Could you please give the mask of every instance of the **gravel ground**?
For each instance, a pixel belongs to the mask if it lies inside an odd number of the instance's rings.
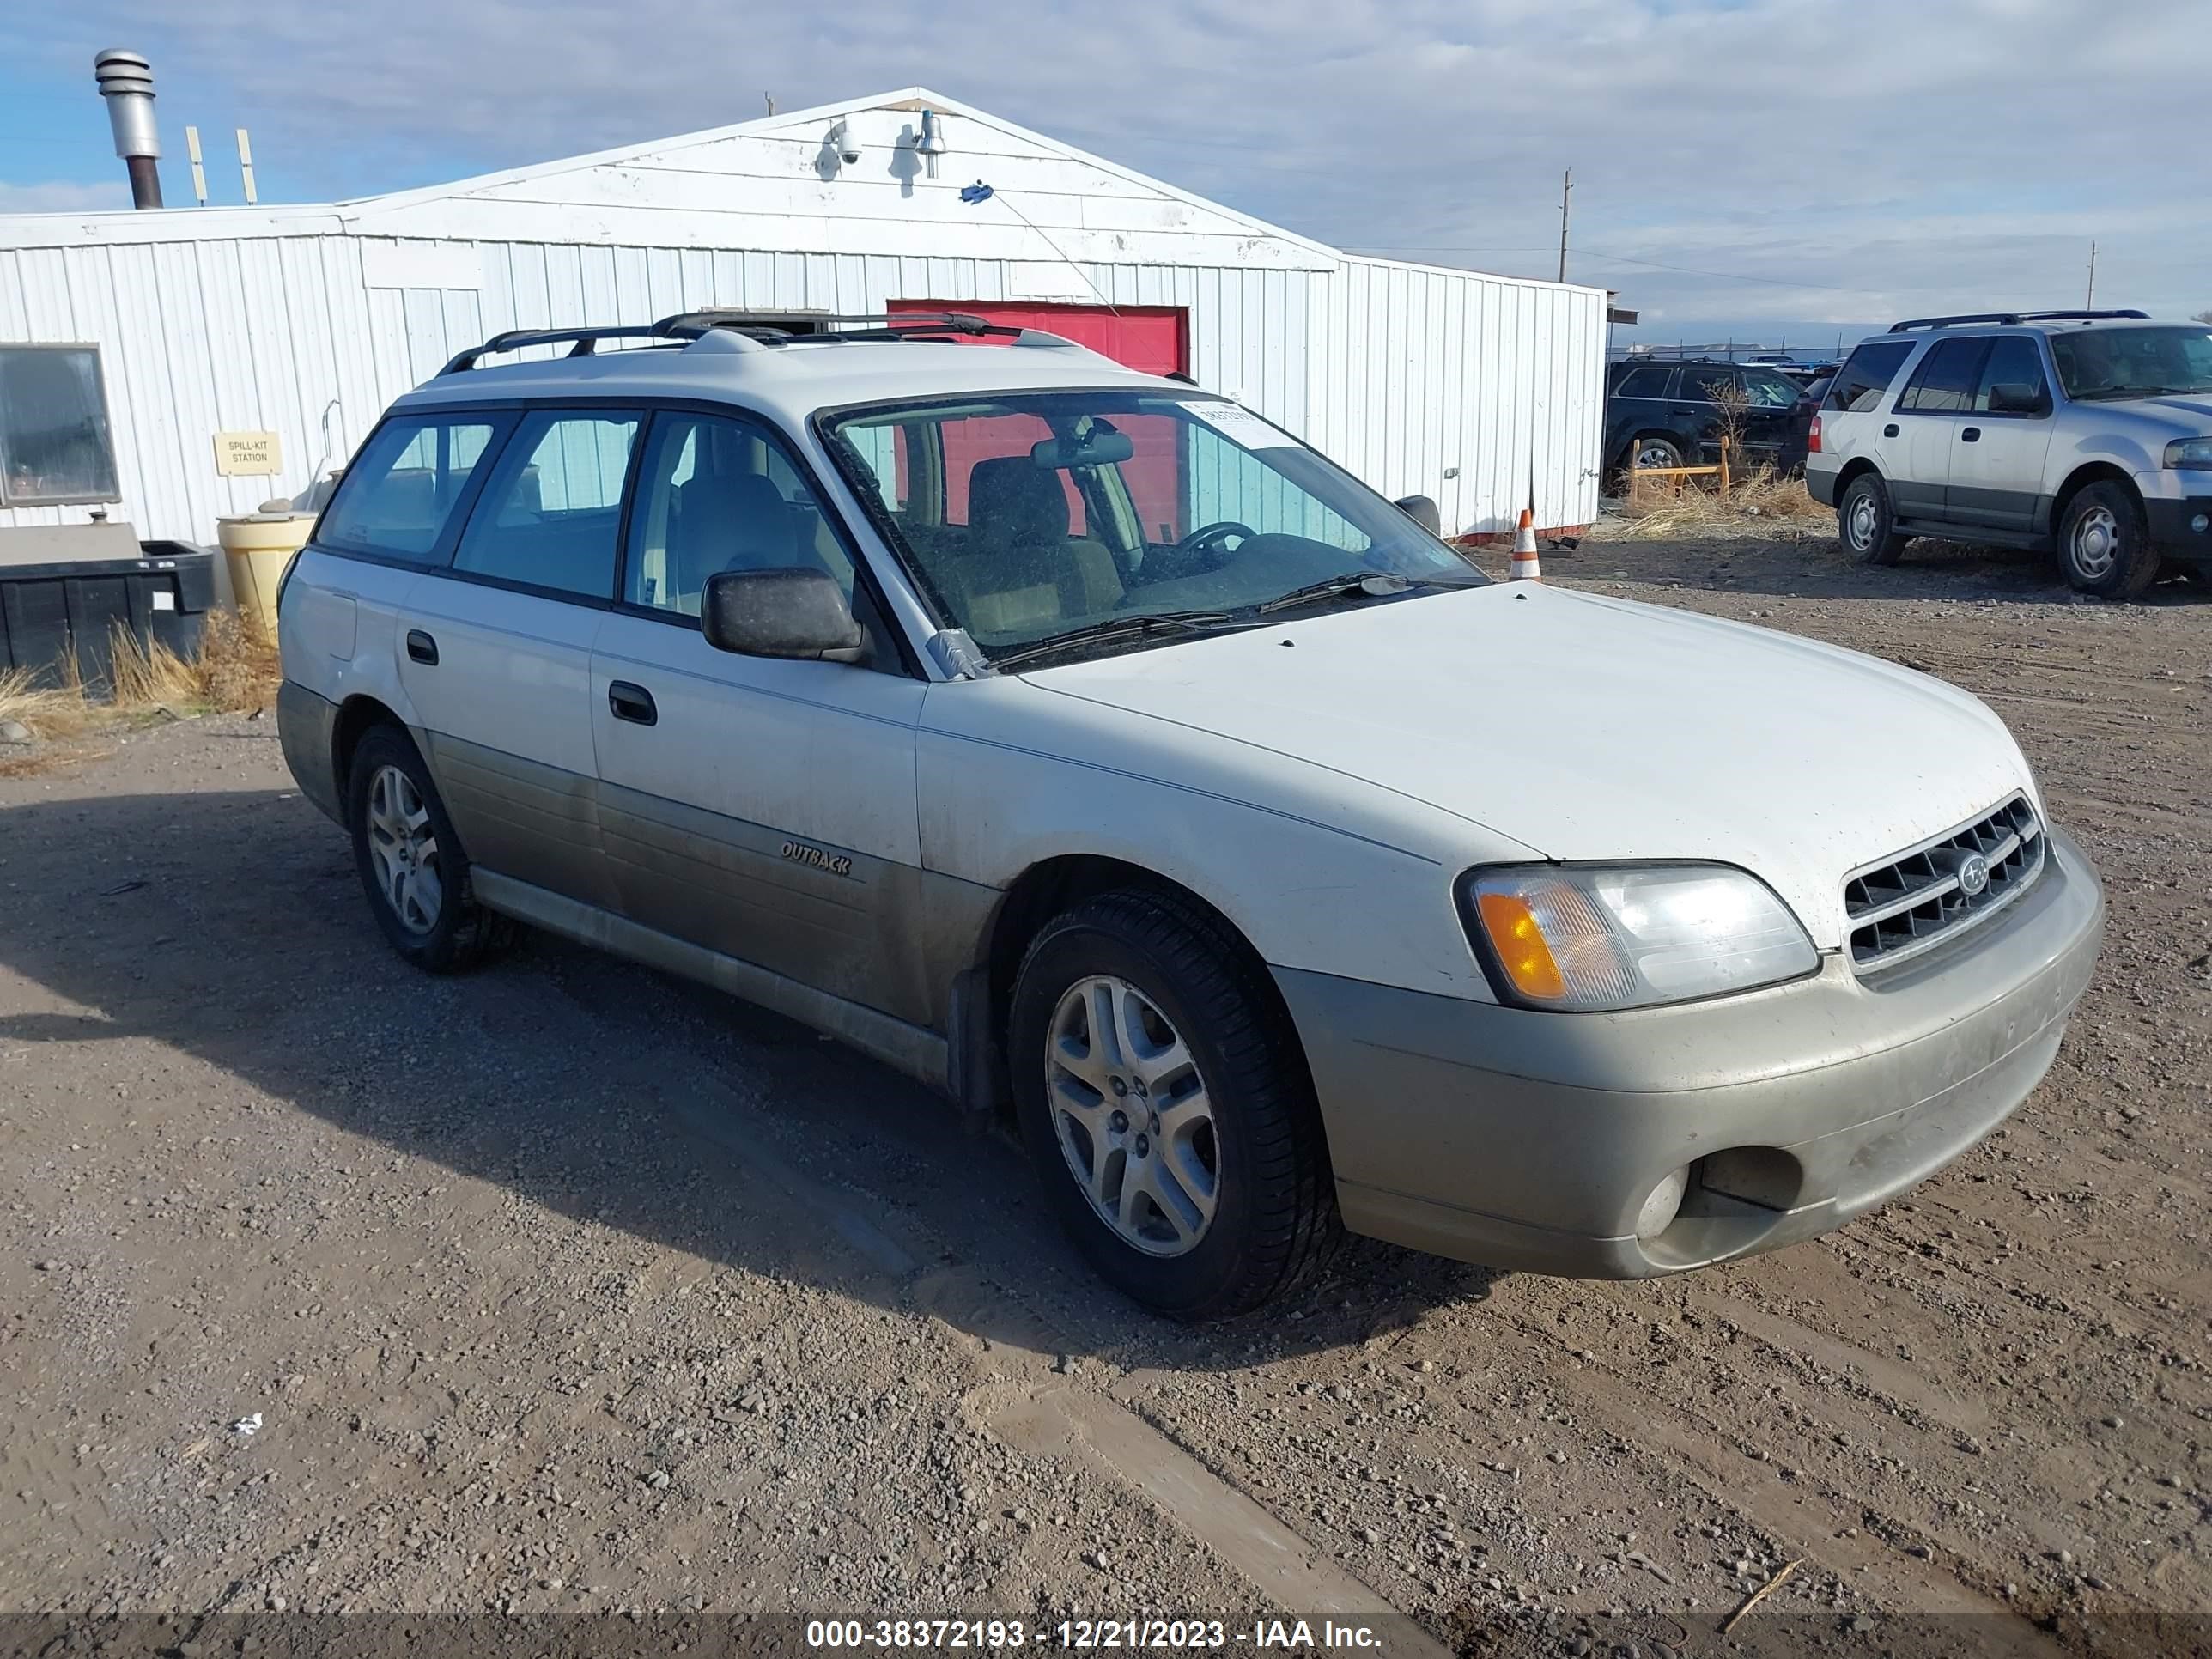
[[[2048,1080],[2007,1128],[1919,1191],[1823,1241],[1683,1279],[1616,1286],[1498,1275],[1371,1246],[1275,1317],[1201,1332],[1164,1327],[1103,1295],[1056,1234],[1011,1142],[969,1133],[915,1086],[793,1025],[667,978],[542,939],[460,981],[409,972],[375,933],[340,835],[293,793],[268,720],[183,721],[0,788],[0,1613],[313,1612],[1106,1615],[1397,1613],[1394,1650],[1706,1651],[1723,1618],[1791,1563],[1734,1650],[1834,1644],[2039,1652],[2169,1651],[2212,1640],[2206,1112],[2212,1081],[2212,607],[2174,587],[2136,607],[2073,603],[2026,558],[1922,550],[1893,572],[1850,567],[1829,539],[1591,542],[1545,559],[1552,579],[1811,634],[1944,675],[1988,697],[2019,732],[2059,818],[2095,850],[2112,908],[2104,969]]]

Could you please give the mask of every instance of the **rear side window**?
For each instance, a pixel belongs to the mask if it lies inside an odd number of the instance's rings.
[[[477,467],[509,417],[497,415],[398,416],[380,427],[342,477],[318,530],[319,544],[425,566],[434,562],[448,526]]]
[[[453,561],[453,570],[550,592],[606,601],[613,596],[622,501],[630,455],[643,419],[638,411],[538,410],[522,420],[473,510]]]
[[[1936,414],[1964,412],[1972,407],[1989,342],[1978,338],[1941,341],[1929,352],[1897,404],[1900,411]]]
[[[1826,409],[1850,412],[1869,412],[1877,408],[1892,381],[1913,350],[1911,341],[1868,343],[1855,349],[1830,386],[1824,405]]]
[[[1671,369],[1662,367],[1646,366],[1632,370],[1617,384],[1613,395],[1621,398],[1659,399],[1666,397]]]

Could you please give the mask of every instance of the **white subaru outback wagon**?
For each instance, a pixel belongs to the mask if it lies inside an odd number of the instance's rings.
[[[1031,331],[981,349],[961,317],[787,338],[703,315],[641,327],[500,336],[394,404],[348,468],[281,594],[283,746],[303,792],[349,831],[370,906],[400,955],[433,972],[467,967],[514,919],[715,984],[837,1036],[980,1112],[1012,1111],[1058,1211],[1104,1277],[1155,1310],[1190,1319],[1246,1310],[1299,1283],[1346,1230],[1502,1267],[1604,1278],[1665,1275],[1807,1238],[1906,1189],[1992,1131],[2041,1079],[2093,968],[2104,911],[2093,866],[2056,826],[2006,726],[1974,697],[1919,673],[1770,631],[1528,583],[1494,585],[1412,516],[1241,405]],[[570,341],[562,358],[478,368],[489,352]]]

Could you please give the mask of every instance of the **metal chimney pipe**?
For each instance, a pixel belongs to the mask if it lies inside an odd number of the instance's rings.
[[[143,54],[122,49],[106,49],[94,57],[95,80],[106,103],[117,155],[126,162],[136,209],[158,209],[163,206],[158,168],[161,151],[154,110],[155,92],[149,62]]]

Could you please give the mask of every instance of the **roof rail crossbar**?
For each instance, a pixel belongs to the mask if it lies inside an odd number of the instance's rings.
[[[1015,337],[1023,331],[968,313],[955,312],[850,314],[808,314],[793,319],[812,325],[812,332],[802,332],[763,320],[757,313],[705,309],[665,317],[653,325],[652,331],[668,337],[693,338],[718,329],[749,336],[765,343],[778,344],[795,340],[889,340],[958,335]]]
[[[2139,308],[2120,308],[2117,309],[2063,309],[2027,312],[2019,314],[2023,321],[2123,319],[2148,321],[2149,313]]]
[[[2112,309],[2066,309],[1951,315],[1903,320],[1891,325],[1890,333],[1964,325],[1984,325],[2008,326],[2035,321],[2121,319],[2147,320],[2149,313],[2136,307]]]
[[[2021,321],[2020,314],[2013,313],[1991,313],[1950,315],[1901,320],[1893,325],[1889,331],[1893,333],[1917,330],[1978,325],[2012,325]]]
[[[513,330],[498,334],[479,344],[456,354],[438,373],[441,376],[472,369],[483,356],[544,345],[574,343],[569,356],[592,355],[598,341],[613,338],[654,338],[655,328],[633,325],[605,325],[589,327]]]

